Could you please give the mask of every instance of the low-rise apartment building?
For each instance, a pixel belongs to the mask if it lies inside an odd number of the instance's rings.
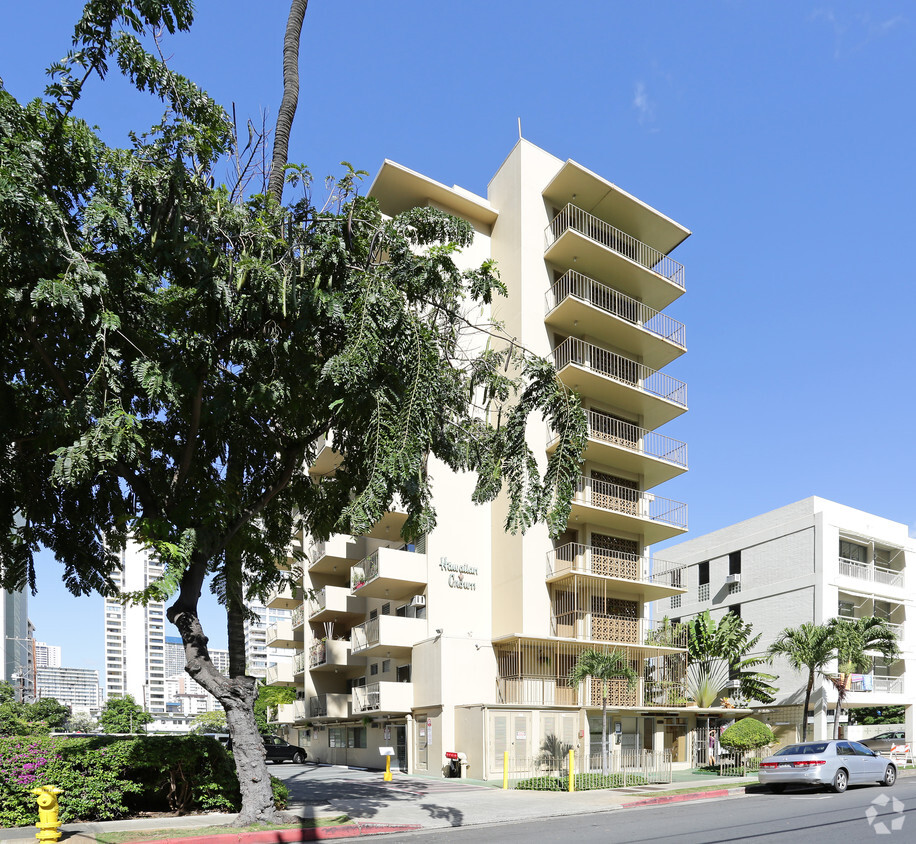
[[[660,553],[673,565],[684,566],[686,593],[657,601],[654,614],[684,621],[708,609],[715,618],[726,612],[735,612],[753,625],[754,632],[762,634],[758,645],[763,652],[784,629],[807,622],[823,624],[835,617],[857,618],[875,616],[885,619],[897,631],[901,657],[892,661],[876,658],[872,671],[854,676],[843,707],[906,706],[907,737],[914,738],[913,707],[916,687],[912,632],[913,599],[910,566],[916,563],[916,546],[905,525],[821,498],[809,498],[664,549]],[[779,695],[774,704],[760,713],[786,742],[795,740],[808,675],[795,672],[783,658],[776,659],[771,670],[778,678]],[[818,677],[809,711],[809,734],[815,738],[830,737],[837,691],[831,682]]]
[[[656,430],[687,410],[686,384],[659,370],[686,351],[685,327],[663,311],[685,291],[684,267],[668,255],[690,234],[684,227],[574,161],[564,161],[520,139],[489,184],[486,198],[448,186],[386,160],[369,191],[389,215],[417,206],[436,206],[472,223],[476,240],[458,259],[467,268],[495,258],[509,295],[479,316],[501,321],[518,344],[554,360],[561,380],[581,395],[588,415],[589,437],[566,531],[555,541],[541,524],[521,536],[504,532],[505,500],[481,507],[470,503],[475,481],[431,458],[429,469],[438,521],[431,534],[406,543],[399,534],[407,516],[395,506],[367,536],[297,537],[307,557],[301,593],[280,589],[267,604],[292,609],[292,619],[269,627],[267,644],[297,649],[292,666],[268,668],[267,681],[296,688],[299,700],[279,708],[281,728],[323,762],[381,766],[380,747],[391,747],[405,770],[440,772],[447,752],[465,753],[471,777],[501,777],[505,752],[513,766],[522,766],[549,746],[596,753],[601,731],[599,688],[592,681],[573,689],[567,676],[584,649],[622,650],[640,678],[636,688],[612,682],[609,721],[617,749],[666,753],[677,763],[688,764],[698,711],[685,706],[685,634],[648,616],[649,602],[685,593],[678,568],[647,559],[647,546],[687,531],[686,505],[660,496],[658,486],[687,470],[686,445]],[[334,471],[340,460],[330,431],[310,469],[316,478]],[[556,444],[545,422],[531,421],[528,437],[546,456]]]

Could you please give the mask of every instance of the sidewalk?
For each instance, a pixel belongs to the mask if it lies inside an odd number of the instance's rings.
[[[174,839],[185,844],[258,844],[262,842],[291,842],[336,839],[391,832],[500,823],[637,808],[689,800],[743,796],[746,786],[756,787],[756,780],[705,776],[696,780],[641,787],[567,793],[507,790],[450,780],[396,774],[393,783],[383,783],[381,772],[363,772],[345,769],[308,766],[286,777],[291,799],[288,812],[308,819],[347,815],[354,821],[351,825],[264,833],[236,833],[233,837],[213,836]],[[230,823],[233,815],[222,814],[174,818],[147,819],[64,825],[64,842],[92,842],[98,832],[191,829]],[[35,827],[0,830],[0,844],[35,839]],[[900,771],[900,777],[916,775],[916,770]],[[691,793],[683,793],[685,789],[698,789]]]

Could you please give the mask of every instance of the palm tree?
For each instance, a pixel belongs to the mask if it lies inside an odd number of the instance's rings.
[[[602,710],[602,772],[607,775],[608,761],[607,724],[606,719],[609,681],[615,679],[625,679],[629,689],[634,689],[638,680],[638,673],[630,666],[626,653],[617,650],[605,651],[590,648],[581,652],[576,663],[571,670],[568,679],[573,688],[578,688],[581,683],[590,677],[601,684]]]
[[[828,630],[832,638],[837,654],[838,678],[832,680],[838,692],[838,698],[835,712],[833,732],[834,739],[838,738],[839,720],[842,708],[847,692],[849,676],[852,672],[868,672],[873,666],[873,656],[868,652],[877,652],[887,659],[894,659],[899,655],[897,634],[884,619],[872,617],[854,619],[834,618],[828,624]]]
[[[807,671],[808,674],[799,740],[804,741],[807,736],[807,714],[816,675],[827,676],[824,669],[833,659],[835,655],[834,639],[829,629],[824,625],[807,622],[796,628],[785,628],[767,652],[769,657],[784,656],[795,671]]]

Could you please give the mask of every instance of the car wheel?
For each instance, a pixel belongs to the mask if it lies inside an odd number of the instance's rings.
[[[883,779],[881,782],[885,787],[892,787],[895,783],[897,776],[896,768],[893,765],[889,764],[886,769]]]
[[[770,791],[777,794],[780,794],[784,792],[786,788],[786,784],[774,784],[769,786]]]
[[[836,773],[832,785],[832,790],[837,793],[842,793],[846,791],[848,784],[848,772],[844,769],[840,768]]]
[[[301,752],[297,752],[293,755],[292,762],[296,764],[303,764],[305,761],[305,755]]]

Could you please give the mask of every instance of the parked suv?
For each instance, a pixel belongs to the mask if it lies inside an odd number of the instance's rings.
[[[905,731],[891,731],[879,734],[869,739],[864,740],[860,743],[873,750],[883,753],[888,753],[893,746],[906,744],[905,735]]]
[[[273,735],[264,735],[263,739],[266,752],[266,761],[271,762],[290,762],[298,764],[304,764],[309,756],[304,748],[290,744],[280,737]],[[228,750],[232,750],[232,743],[230,738],[226,744]]]

